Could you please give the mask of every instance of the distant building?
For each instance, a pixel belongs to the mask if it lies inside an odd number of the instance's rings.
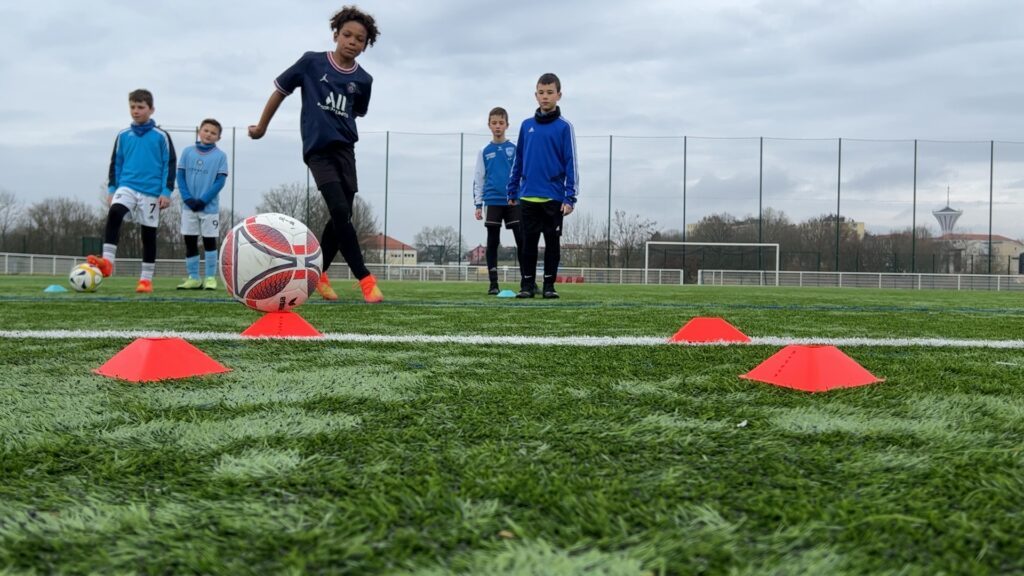
[[[954,209],[950,207],[950,190],[947,186],[947,201],[945,206],[941,209],[933,211],[933,214],[938,221],[944,237],[952,234],[957,221],[964,211]]]
[[[482,266],[486,265],[486,246],[482,245],[478,245],[467,253],[467,259],[470,265],[475,266]]]
[[[1001,235],[992,234],[991,239],[991,255],[990,252],[990,239],[987,234],[953,233],[956,222],[964,212],[949,206],[949,191],[947,187],[947,204],[941,209],[933,211],[942,231],[942,235],[937,240],[943,243],[945,253],[943,267],[945,272],[954,273],[963,271],[978,272],[987,270],[989,258],[994,269],[1005,270],[1015,274],[1019,268],[1012,263],[1019,259],[1024,249],[1024,243]]]
[[[989,255],[989,236],[985,234],[954,234],[950,233],[942,236],[939,240],[947,245],[946,271],[951,273],[960,271],[983,272],[987,269],[987,259]],[[1018,267],[1014,264],[1024,252],[1024,243],[1001,235],[993,234],[991,238],[991,259],[994,269],[1017,273]]]
[[[952,208],[947,204],[943,209],[933,211],[933,214],[939,222],[943,237],[952,233],[956,222],[963,212],[962,210],[956,210]]]
[[[377,261],[390,265],[413,266],[417,265],[417,252],[416,248],[391,237],[380,234],[370,238],[364,246],[364,251],[374,253],[377,257]]]
[[[516,253],[516,247],[513,243],[512,245],[499,245],[497,253],[498,266],[513,266],[518,267],[518,257]],[[469,265],[474,266],[486,266],[486,245],[479,245],[465,253],[465,257]],[[544,252],[544,246],[538,247],[540,259],[542,261]],[[564,251],[566,245],[562,245]]]

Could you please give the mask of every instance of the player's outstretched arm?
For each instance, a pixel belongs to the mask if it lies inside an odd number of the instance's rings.
[[[250,125],[248,128],[248,134],[253,139],[260,139],[265,134],[270,122],[286,96],[278,91],[274,91],[269,98],[257,125]]]

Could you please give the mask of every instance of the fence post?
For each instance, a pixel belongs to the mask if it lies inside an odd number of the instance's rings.
[[[838,154],[837,177],[837,200],[836,223],[836,237],[835,260],[835,269],[838,273],[840,269],[840,228],[841,224],[840,219],[841,181],[842,149],[842,138],[838,138]]]
[[[231,198],[230,221],[230,226],[233,226],[235,222],[235,190],[236,168],[236,156],[237,152],[236,139],[236,127],[232,126],[232,146],[231,169]]]
[[[912,240],[911,253],[911,272],[916,272],[916,211],[917,189],[918,163],[918,141],[916,138],[914,141],[913,174],[912,218],[911,239]]]
[[[459,193],[458,216],[458,238],[457,251],[459,252],[458,261],[459,266],[461,266],[462,250],[463,246],[462,221],[463,200],[464,190],[464,132],[460,132],[459,178]],[[467,273],[467,281],[468,279],[468,271]]]
[[[609,141],[608,182],[608,206],[607,211],[608,215],[606,245],[606,266],[611,269],[611,252],[612,248],[611,239],[611,232],[612,178],[613,156],[613,135],[609,135]]]
[[[390,131],[386,131],[385,152],[385,171],[384,194],[384,211],[383,234],[381,241],[383,245],[382,256],[382,261],[387,264],[387,227],[388,205],[389,162]]]
[[[759,200],[758,223],[758,243],[763,243],[763,150],[764,138],[760,136],[759,141]],[[758,269],[762,269],[762,249],[758,246],[758,258],[757,263]]]
[[[994,140],[990,140],[990,173],[989,190],[990,194],[989,199],[989,216],[988,239],[988,274],[992,274],[992,264],[993,248],[992,240],[993,198],[994,176]]]

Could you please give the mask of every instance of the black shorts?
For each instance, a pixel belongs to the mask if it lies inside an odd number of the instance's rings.
[[[562,204],[556,201],[536,202],[523,201],[519,203],[522,208],[522,218],[524,233],[529,234],[542,233],[546,235],[554,234],[561,236],[563,223]]]
[[[489,205],[485,207],[485,226],[492,227],[500,227],[503,220],[507,229],[512,229],[520,224],[521,219],[520,216],[521,212],[519,206],[501,205]]]
[[[347,144],[337,143],[320,150],[313,151],[304,159],[319,190],[326,184],[339,181],[348,197],[354,194],[358,191],[354,146]]]

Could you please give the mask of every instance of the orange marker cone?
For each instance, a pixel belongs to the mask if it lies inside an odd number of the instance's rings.
[[[837,388],[854,387],[883,382],[885,378],[878,378],[862,367],[854,360],[834,346],[819,346],[789,345],[784,348],[740,378],[748,379],[809,392],[821,392]]]
[[[670,338],[668,342],[687,342],[691,343],[714,342],[749,342],[750,338],[744,334],[724,319],[715,317],[697,317],[692,319]]]
[[[138,338],[93,372],[103,376],[135,382],[148,382],[227,372],[230,370],[181,338]]]
[[[242,336],[251,337],[323,337],[321,333],[304,319],[296,313],[291,311],[271,312],[265,314],[242,333]]]

